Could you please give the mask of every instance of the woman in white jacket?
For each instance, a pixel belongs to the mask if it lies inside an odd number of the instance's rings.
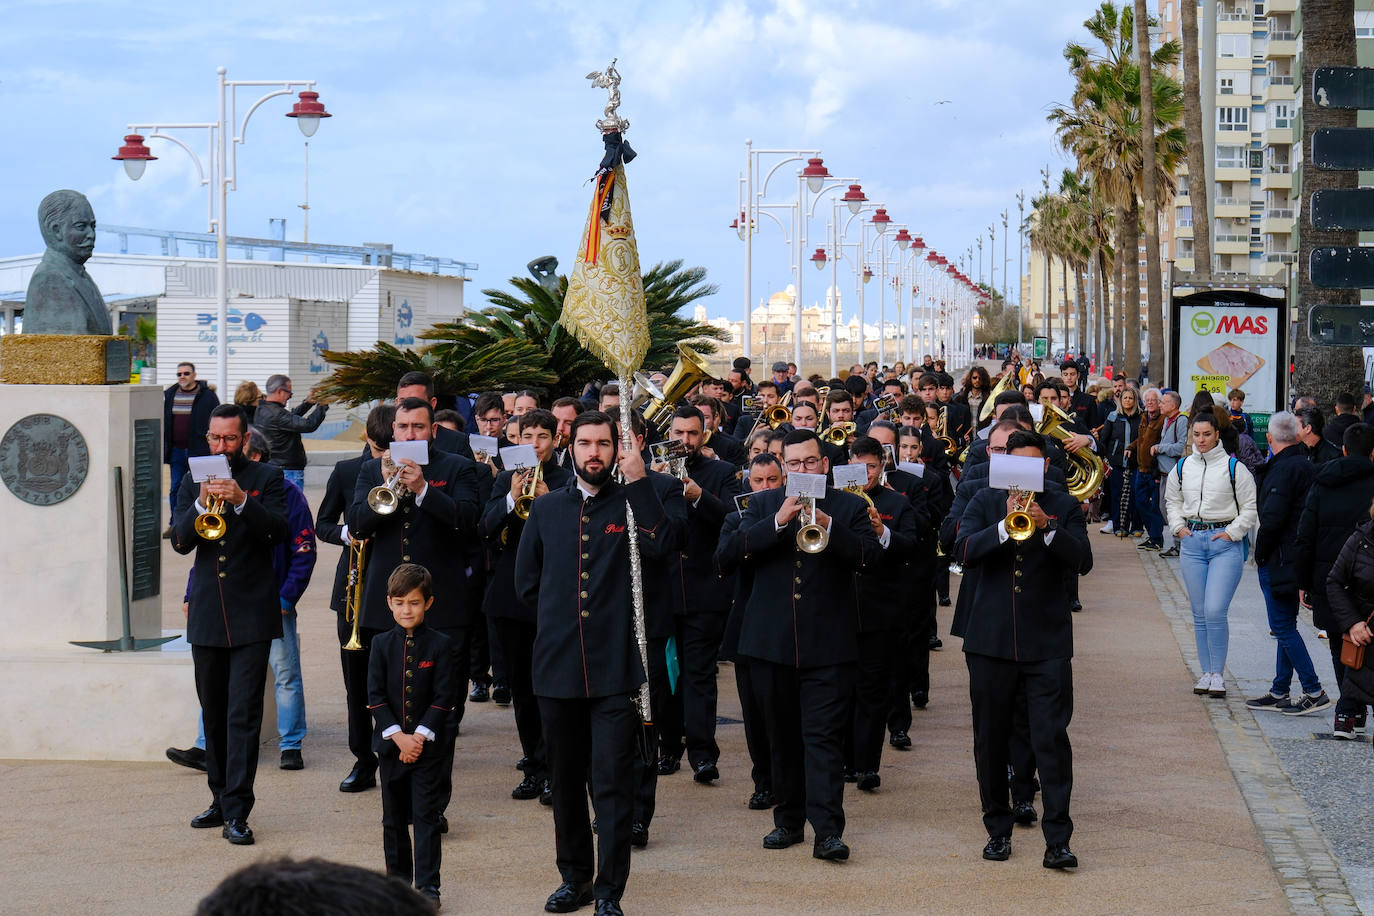
[[[1202,676],[1194,687],[1194,694],[1224,697],[1226,692],[1223,678],[1229,637],[1227,612],[1240,580],[1244,561],[1242,539],[1257,526],[1256,485],[1246,465],[1230,457],[1221,446],[1216,418],[1204,412],[1190,420],[1189,434],[1194,452],[1180,462],[1167,478],[1166,505],[1169,528],[1180,541],[1180,566],[1192,609],[1196,642]]]

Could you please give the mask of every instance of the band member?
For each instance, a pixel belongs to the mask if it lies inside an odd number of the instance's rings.
[[[616,427],[605,413],[585,412],[571,423],[575,484],[535,500],[517,551],[515,578],[520,599],[536,609],[537,625],[532,671],[549,757],[558,868],[563,882],[546,901],[547,912],[570,912],[596,899],[599,913],[618,914],[629,871],[637,716],[630,699],[646,678],[635,642],[626,507],[633,509],[640,555],[655,558],[663,553],[659,535],[667,520],[638,451],[620,451]],[[599,870],[593,883],[594,860],[586,794],[589,776],[598,825]],[[616,464],[626,481],[622,486],[611,479]]]
[[[421,894],[438,906],[440,895],[441,838],[444,806],[451,791],[451,762],[444,753],[444,733],[450,726],[453,697],[462,691],[452,672],[453,650],[445,636],[425,624],[425,615],[434,603],[432,578],[425,568],[405,562],[392,571],[387,581],[388,604],[396,626],[378,635],[369,662],[368,691],[369,709],[375,721],[374,748],[381,761],[383,814],[383,843],[387,874],[413,884]],[[414,856],[407,825],[414,824]]]
[[[730,554],[718,553],[720,567],[727,573],[736,569],[751,571],[755,579],[741,624],[739,653],[757,660],[757,689],[765,711],[772,754],[775,829],[764,838],[764,848],[782,849],[804,840],[803,823],[809,819],[815,833],[813,857],[830,860],[848,859],[850,849],[843,841],[843,739],[858,656],[854,574],[875,560],[882,547],[870,524],[862,499],[829,487],[807,514],[828,534],[828,547],[818,552],[805,552],[797,545],[803,501],[777,490],[753,494],[740,525],[742,536],[730,542]],[[796,429],[784,439],[784,463],[790,475],[796,473],[827,474],[830,468],[814,432]]]
[[[1099,413],[1096,399],[1080,388],[1080,366],[1073,361],[1067,359],[1060,365],[1060,376],[1068,394],[1068,403],[1058,405],[1067,412],[1071,414],[1082,429],[1093,429],[1100,425]]]
[[[207,438],[211,455],[225,455],[232,476],[195,483],[189,474],[182,478],[173,519],[172,547],[180,554],[195,553],[193,581],[188,599],[187,628],[206,737],[206,772],[213,803],[190,823],[196,828],[222,827],[222,835],[236,846],[255,842],[247,820],[253,806],[264,692],[271,641],[283,634],[277,578],[270,574],[273,550],[289,537],[283,474],[277,466],[247,460],[248,425],[241,407],[226,403],[211,410]],[[220,539],[206,539],[197,534],[196,520],[206,513],[214,502],[224,531]]]
[[[484,609],[493,629],[493,644],[501,647],[514,707],[515,722],[525,763],[523,780],[510,792],[513,799],[533,799],[546,791],[547,765],[538,705],[532,692],[531,669],[536,623],[535,610],[521,601],[517,593],[515,578],[516,555],[525,524],[520,512],[527,516],[530,508],[525,500],[538,500],[552,490],[564,488],[572,478],[571,471],[557,464],[554,449],[558,423],[551,412],[536,409],[520,417],[522,442],[532,446],[540,463],[537,478],[534,470],[503,471],[496,481],[479,526],[493,558],[493,567],[484,601]]]
[[[679,560],[683,591],[675,622],[677,647],[681,673],[678,683],[683,711],[681,734],[664,734],[665,754],[677,757],[682,749],[676,743],[684,738],[687,754],[696,782],[709,783],[718,778],[719,748],[715,739],[717,699],[716,661],[734,583],[716,574],[713,563],[722,525],[740,489],[733,465],[700,454],[705,419],[695,406],[678,407],[671,420],[668,438],[681,440],[690,451],[684,463],[683,495],[687,510],[687,540]]]
[[[579,399],[572,397],[563,397],[554,401],[550,410],[557,422],[557,429],[555,439],[555,445],[557,460],[560,465],[570,467],[570,463],[567,458],[571,423],[585,408],[583,404]]]
[[[688,400],[703,414],[707,431],[704,435],[701,454],[709,458],[718,458],[738,468],[742,467],[746,462],[746,449],[742,441],[721,431],[720,425],[724,412],[721,402],[715,398],[704,395],[697,395]]]
[[[423,400],[430,404],[431,409],[437,409],[438,401],[436,396],[432,378],[424,372],[411,371],[404,374],[398,382],[395,402],[398,406],[406,398],[415,398]],[[438,426],[433,439],[433,448],[472,460],[473,456],[467,433]]]
[[[752,588],[753,577],[751,570],[741,569],[735,578],[731,609],[723,634],[720,657],[733,662],[747,748],[751,762],[751,777],[754,790],[746,805],[752,810],[771,809],[775,803],[772,789],[771,753],[766,727],[765,713],[753,685],[753,660],[738,653],[740,626]],[[746,493],[782,488],[786,474],[778,457],[766,452],[751,459],[748,475],[745,479]],[[714,561],[719,572],[721,555],[734,555],[737,548],[730,542],[741,536],[739,528],[743,513],[738,509],[732,509],[725,521]]]
[[[362,607],[364,628],[383,630],[390,615],[387,600],[387,577],[400,563],[416,563],[429,569],[434,580],[435,601],[427,616],[429,625],[449,638],[455,654],[455,684],[467,685],[472,603],[466,547],[475,528],[478,505],[477,474],[472,460],[430,448],[427,465],[419,465],[407,459],[392,463],[389,452],[382,458],[363,462],[348,513],[348,527],[354,536],[372,539]],[[393,441],[433,441],[432,407],[426,400],[407,398],[398,403],[393,423]],[[394,511],[383,514],[374,509],[367,496],[375,488],[394,481],[400,489]],[[445,732],[444,749],[450,765],[465,693],[456,689],[454,722]]]
[[[366,425],[366,443],[361,454],[337,463],[330,476],[316,519],[316,533],[321,540],[344,547],[337,564],[330,606],[337,614],[337,630],[341,648],[349,642],[355,625],[344,616],[350,585],[351,553],[348,547],[353,542],[348,530],[346,517],[362,464],[368,459],[380,459],[391,442],[395,409],[392,404],[380,404],[369,412]],[[367,674],[371,640],[380,631],[363,627],[359,621],[358,628],[361,650],[339,649],[345,689],[349,748],[355,759],[353,769],[338,786],[341,792],[361,792],[376,786],[377,757],[372,747],[372,722],[367,703]],[[353,573],[366,582],[367,568],[364,556],[364,566]]]
[[[1072,712],[1072,618],[1064,585],[1068,572],[1087,573],[1093,561],[1080,504],[1049,479],[1027,508],[1009,491],[984,487],[970,500],[960,524],[955,556],[964,567],[979,566],[963,641],[970,681],[976,766],[985,826],[990,837],[982,852],[985,859],[1001,861],[1010,857],[1013,818],[1008,785],[1008,749],[1018,689],[1025,691],[1032,747],[1042,786],[1043,813],[1042,826],[1047,848],[1042,862],[1046,868],[1075,868],[1079,862],[1068,846],[1072,831],[1069,807],[1072,781],[1071,752],[1067,731]],[[1043,436],[1019,429],[1006,439],[1007,454],[1045,459]],[[1013,538],[1006,516],[1018,508],[1028,513],[1033,528],[1025,539]]]
[[[489,620],[479,604],[487,589],[486,577],[491,571],[493,559],[488,550],[482,549],[477,552],[483,573],[480,582],[471,582],[474,588],[481,587],[475,600],[469,656],[472,687],[468,697],[470,702],[484,702],[490,699],[501,705],[510,703],[510,690],[501,648]],[[478,462],[477,473],[480,505],[485,506],[493,491],[495,478],[502,469],[499,451],[505,417],[503,395],[497,392],[487,392],[478,396],[474,404],[473,416],[477,434],[498,439],[496,449],[486,452],[474,449],[474,459]]]
[[[873,791],[882,784],[878,771],[890,705],[892,679],[900,644],[899,638],[909,607],[903,597],[910,562],[915,556],[918,538],[916,517],[910,502],[900,493],[882,485],[885,467],[885,452],[877,439],[867,436],[856,439],[850,448],[852,461],[865,467],[868,476],[863,490],[873,505],[867,508],[868,521],[883,548],[877,559],[856,576],[859,633],[855,699],[852,726],[852,766],[859,790]]]
[[[824,408],[825,420],[824,428],[827,429],[838,424],[853,423],[855,414],[855,397],[844,388],[832,389],[826,397]],[[848,441],[853,439],[852,433],[844,444],[837,444],[826,441],[821,442],[824,457],[828,460],[831,467],[848,462]]]

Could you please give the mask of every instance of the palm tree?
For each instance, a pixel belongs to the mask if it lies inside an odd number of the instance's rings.
[[[1094,258],[1096,244],[1093,232],[1094,214],[1092,210],[1091,189],[1081,176],[1066,168],[1061,175],[1058,194],[1063,203],[1063,220],[1066,228],[1061,247],[1061,254],[1067,266],[1071,266],[1074,272],[1077,339],[1075,350],[1081,353],[1089,349],[1086,333],[1087,322],[1085,290],[1083,272]]]
[[[1180,4],[1184,75],[1184,121],[1187,149],[1187,161],[1191,188],[1200,189],[1202,193],[1190,193],[1193,227],[1194,273],[1206,276],[1211,274],[1210,198],[1207,176],[1200,92],[1198,33],[1196,5],[1184,1]]]
[[[1156,176],[1156,148],[1154,140],[1153,67],[1148,30],[1150,23],[1146,0],[1134,0],[1134,18],[1142,131],[1142,188],[1143,222],[1145,233],[1147,279],[1147,303],[1149,346],[1152,379],[1161,379],[1165,362],[1163,324],[1162,287],[1158,230],[1159,212]]]
[[[1297,297],[1300,318],[1294,357],[1295,383],[1301,379],[1301,393],[1313,395],[1321,408],[1328,409],[1339,392],[1359,393],[1363,380],[1362,353],[1359,348],[1315,345],[1306,333],[1312,306],[1359,301],[1359,290],[1320,289],[1313,286],[1307,267],[1314,247],[1358,245],[1358,235],[1354,232],[1318,231],[1306,219],[1299,238]],[[1302,9],[1302,86],[1312,86],[1313,71],[1317,66],[1356,66],[1356,40],[1353,27],[1353,0],[1332,0],[1324,3],[1304,3]],[[1310,150],[1312,134],[1320,128],[1356,126],[1356,111],[1303,104],[1301,111],[1303,150]],[[1358,172],[1352,171],[1323,171],[1305,164],[1301,173],[1303,195],[1320,190],[1357,187]]]
[[[429,342],[413,350],[402,350],[380,341],[374,349],[351,353],[328,351],[323,356],[338,368],[318,387],[322,397],[354,404],[394,396],[396,379],[413,368],[432,375],[437,393],[444,395],[466,394],[474,391],[532,389],[555,397],[581,394],[587,383],[608,377],[606,367],[559,324],[567,279],[559,276],[558,292],[552,292],[531,278],[511,278],[512,289],[483,289],[491,306],[460,321],[437,324],[419,336]],[[676,344],[686,341],[703,353],[715,352],[715,341],[726,336],[718,329],[681,318],[678,312],[698,300],[716,293],[717,286],[705,282],[705,268],[683,268],[680,260],[657,264],[642,275],[651,337],[645,367],[669,368],[677,358]]]

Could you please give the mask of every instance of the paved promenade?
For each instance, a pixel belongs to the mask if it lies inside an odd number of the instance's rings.
[[[846,788],[848,864],[815,862],[807,844],[777,853],[760,848],[771,816],[747,810],[748,766],[730,666],[722,666],[721,780],[715,786],[697,786],[685,772],[663,779],[648,850],[636,851],[624,908],[631,913],[1028,912],[1093,913],[1349,911],[1343,868],[1350,857],[1332,852],[1321,832],[1340,820],[1308,813],[1315,796],[1294,790],[1271,747],[1277,729],[1292,729],[1305,746],[1326,721],[1266,722],[1257,726],[1234,683],[1230,702],[1196,699],[1178,639],[1192,645],[1168,560],[1139,557],[1129,543],[1093,534],[1097,570],[1082,583],[1086,611],[1077,617],[1074,840],[1083,867],[1069,874],[1044,870],[1039,829],[1017,828],[1010,862],[984,863],[964,664],[955,639],[932,657],[932,702],[917,715],[912,752],[884,751],[881,790],[869,795]],[[167,764],[0,761],[0,877],[4,913],[182,913],[238,865],[270,856],[320,856],[381,869],[380,795],[342,795],[335,787],[348,768],[337,649],[327,590],[338,549],[323,544],[319,568],[299,613],[308,719],[304,772],[280,771],[274,728],[265,727],[252,848],[230,847],[215,830],[193,831],[186,822],[209,802],[202,774]],[[451,833],[444,842],[443,889],[445,912],[536,913],[557,882],[549,808],[510,799],[518,753],[510,710],[489,704],[469,704],[458,747]],[[164,549],[164,623],[175,628],[188,560]],[[1263,671],[1238,647],[1231,661],[1245,688],[1258,691]],[[1255,642],[1255,658],[1273,650],[1265,634],[1234,626],[1233,643]],[[1262,612],[1255,593],[1233,609],[1233,619]],[[1348,759],[1368,760],[1368,745],[1333,748]],[[183,747],[194,739],[195,721],[187,721]]]

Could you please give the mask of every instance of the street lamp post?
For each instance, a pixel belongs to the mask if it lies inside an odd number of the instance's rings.
[[[209,228],[216,236],[216,293],[217,297],[216,380],[222,398],[229,398],[227,356],[228,352],[227,265],[227,192],[237,188],[236,147],[243,143],[248,121],[256,110],[270,99],[298,91],[298,100],[286,116],[295,119],[302,133],[308,138],[314,135],[322,119],[332,116],[319,101],[313,80],[238,81],[226,79],[226,67],[217,68],[218,90],[218,119],[213,122],[184,123],[160,122],[129,125],[125,144],[113,158],[122,162],[129,179],[138,180],[144,172],[147,163],[156,159],[143,143],[144,138],[166,140],[179,146],[191,156],[197,167],[202,185],[212,185],[207,204]],[[205,164],[189,145],[175,135],[163,131],[204,130],[209,136],[209,176]],[[274,87],[250,106],[241,121],[237,117],[237,90],[241,87]]]

